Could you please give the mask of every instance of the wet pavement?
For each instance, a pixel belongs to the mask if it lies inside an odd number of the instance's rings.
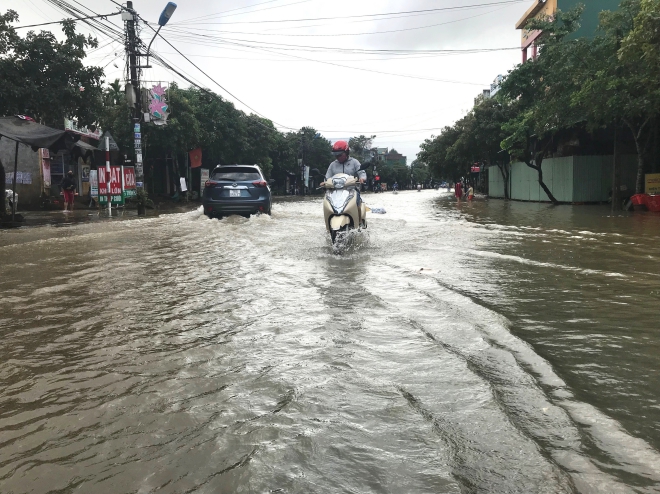
[[[0,232],[0,353],[0,492],[199,493],[333,493],[340,492],[427,493],[492,492],[547,493],[660,492],[660,339],[658,319],[660,300],[660,215],[649,213],[609,217],[607,207],[530,204],[490,200],[458,205],[443,192],[428,191],[366,196],[367,204],[386,208],[387,214],[370,216],[369,228],[337,253],[324,231],[320,198],[276,202],[271,216],[209,220],[197,210],[124,221],[82,221]]]

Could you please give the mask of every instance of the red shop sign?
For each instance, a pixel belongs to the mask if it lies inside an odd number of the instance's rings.
[[[121,168],[118,166],[110,166],[110,195],[122,195],[121,172]],[[98,167],[99,195],[108,195],[107,184],[107,167]]]

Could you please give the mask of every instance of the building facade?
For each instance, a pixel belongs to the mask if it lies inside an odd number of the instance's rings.
[[[521,39],[522,59],[523,63],[538,56],[537,40],[541,35],[541,31],[525,28],[532,19],[552,18],[558,10],[566,12],[581,4],[584,8],[580,28],[575,32],[575,37],[593,36],[597,31],[600,12],[608,10],[617,10],[621,0],[533,0],[530,7],[516,24],[516,29],[521,30]]]

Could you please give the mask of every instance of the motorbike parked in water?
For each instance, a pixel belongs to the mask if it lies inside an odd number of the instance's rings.
[[[324,217],[327,230],[330,234],[333,245],[352,230],[360,230],[367,227],[366,213],[367,209],[363,201],[358,202],[360,182],[354,177],[346,174],[338,174],[326,180],[322,186],[326,191],[323,203]]]

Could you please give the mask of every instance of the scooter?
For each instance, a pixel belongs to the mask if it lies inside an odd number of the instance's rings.
[[[338,174],[324,182],[322,186],[326,191],[323,205],[326,228],[330,234],[333,244],[342,236],[355,229],[359,231],[363,228],[367,228],[366,214],[367,210],[365,203],[362,201],[358,204],[359,189],[360,185],[356,178],[347,174]]]

